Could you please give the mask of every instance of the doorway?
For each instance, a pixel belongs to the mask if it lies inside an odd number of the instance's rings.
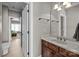
[[[8,10],[9,14],[9,21],[10,19],[9,26],[9,30],[10,28],[9,32],[10,36],[9,37],[9,46],[8,53],[3,56],[6,57],[23,57],[23,55],[21,45],[21,13],[11,10]]]
[[[8,52],[4,55],[2,56],[5,57],[27,57],[29,53],[29,44],[28,46],[29,40],[29,24],[28,26],[29,22],[28,20],[29,18],[28,8],[29,8],[27,4],[25,3],[17,2],[19,3],[13,2],[4,2],[6,3],[2,3],[6,6],[7,6],[8,11],[9,25],[9,38],[8,43],[10,43],[9,46]]]

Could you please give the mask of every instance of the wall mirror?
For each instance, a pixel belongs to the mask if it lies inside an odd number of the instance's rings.
[[[66,14],[66,37],[70,39],[75,39],[73,37],[76,31],[77,25],[78,27],[79,19],[79,3],[77,2],[73,2],[74,5],[72,7],[65,10]]]

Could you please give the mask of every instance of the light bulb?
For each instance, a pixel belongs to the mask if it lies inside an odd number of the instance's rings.
[[[58,9],[58,4],[55,4],[54,9]]]
[[[63,5],[65,6],[68,2],[68,0],[64,0]]]
[[[66,8],[68,8],[72,6],[71,3],[67,3]]]
[[[60,6],[58,9],[58,11],[62,10]]]

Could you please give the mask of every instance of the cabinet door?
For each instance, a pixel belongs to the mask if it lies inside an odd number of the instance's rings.
[[[47,53],[47,57],[54,57],[56,55],[52,52],[55,52],[50,49],[48,47],[46,53]]]
[[[44,45],[42,45],[42,57],[47,57],[47,47]]]
[[[47,46],[42,43],[42,57],[50,57],[54,56],[53,51],[47,47]]]
[[[63,55],[61,56],[63,57],[67,57],[68,56],[67,53],[68,51],[62,48],[59,48],[59,54]]]
[[[48,43],[48,47],[54,51],[53,53],[57,53],[58,51],[58,46],[54,45],[55,44]]]
[[[57,52],[55,52],[55,51],[48,48],[47,49],[47,57],[64,57],[62,55]]]

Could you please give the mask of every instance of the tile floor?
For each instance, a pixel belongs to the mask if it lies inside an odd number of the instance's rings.
[[[23,55],[21,47],[21,40],[19,39],[13,39],[11,43],[11,45],[9,49],[9,53],[2,57],[23,57]]]

